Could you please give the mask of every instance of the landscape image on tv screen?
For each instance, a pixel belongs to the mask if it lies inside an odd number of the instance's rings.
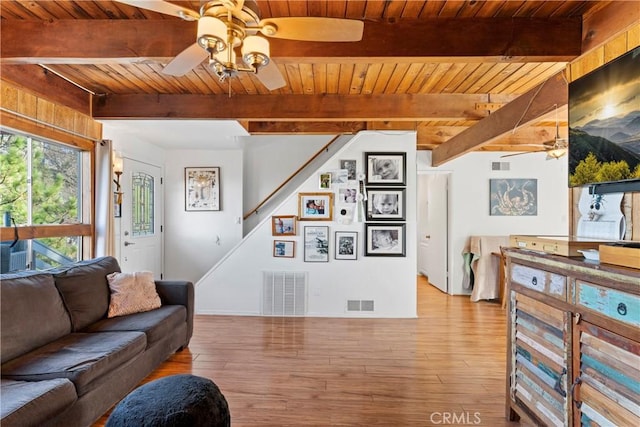
[[[640,179],[640,46],[605,65],[569,84],[569,187],[596,183]]]

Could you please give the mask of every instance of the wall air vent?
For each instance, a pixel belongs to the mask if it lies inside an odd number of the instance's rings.
[[[347,312],[359,311],[374,312],[374,300],[347,300]]]
[[[304,316],[307,312],[307,272],[271,271],[263,271],[263,284],[262,315],[267,316]]]
[[[510,162],[492,162],[492,170],[495,171],[506,171],[510,170]]]

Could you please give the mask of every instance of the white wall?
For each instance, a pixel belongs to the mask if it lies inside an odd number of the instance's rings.
[[[245,189],[243,196],[245,212],[253,208],[276,188],[319,150],[332,139],[333,135],[281,135],[275,136],[261,135],[263,136],[239,137],[244,143],[244,175]]]
[[[430,168],[430,152],[418,152],[418,170],[452,171],[449,193],[449,267],[451,288],[450,293],[457,294],[467,293],[462,289],[463,268],[462,251],[468,237],[472,235],[503,236],[514,234],[551,235],[567,235],[569,230],[568,213],[569,209],[567,175],[568,166],[566,157],[546,161],[545,153],[534,153],[506,158],[499,157],[504,153],[494,152],[476,152],[467,154],[436,168]],[[495,178],[537,178],[538,204],[538,214],[534,216],[490,216],[489,211],[489,180]],[[509,162],[510,171],[492,171],[492,162]]]
[[[231,249],[242,239],[242,195],[243,191],[242,168],[242,150],[215,151],[209,150],[166,150],[165,179],[165,279],[182,279],[196,282]],[[220,166],[221,194],[221,211],[185,211],[184,167]]]
[[[337,221],[325,222],[299,222],[298,235],[290,238],[296,242],[295,258],[273,258],[272,253],[273,238],[269,219],[260,224],[235,249],[196,284],[196,312],[207,314],[234,314],[257,315],[261,313],[262,271],[308,271],[309,288],[308,299],[308,315],[331,317],[351,316],[396,317],[416,317],[416,203],[415,199],[416,177],[416,137],[414,132],[363,132],[355,137],[319,170],[338,169],[340,159],[358,159],[358,170],[363,170],[363,151],[407,151],[406,236],[406,257],[363,257],[363,224],[340,225]],[[330,235],[330,259],[328,263],[304,263],[303,258],[303,229],[304,225],[328,225]],[[359,252],[357,261],[334,260],[334,236],[337,230],[357,231],[359,239]],[[345,311],[348,299],[365,300],[374,300],[375,311],[371,313]],[[297,215],[297,191],[273,212],[277,215]],[[318,176],[314,175],[299,188],[300,192],[318,191]]]

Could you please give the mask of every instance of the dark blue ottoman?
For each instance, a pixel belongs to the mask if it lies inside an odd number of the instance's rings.
[[[106,427],[230,427],[230,414],[226,399],[214,382],[208,379],[192,375],[184,374],[161,378],[143,385],[130,393],[116,406],[107,421]]]

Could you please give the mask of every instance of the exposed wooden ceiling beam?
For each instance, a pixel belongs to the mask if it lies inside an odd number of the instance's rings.
[[[27,90],[51,101],[74,109],[84,114],[90,115],[90,109],[91,101],[90,94],[56,75],[37,65],[0,65],[0,75],[2,79],[13,83]]]
[[[441,18],[422,20],[399,20],[395,22],[366,22],[362,41],[350,43],[303,42],[270,38],[272,56],[283,61],[294,58],[299,62],[301,58],[337,58],[348,60],[371,58],[416,58],[435,57],[450,58],[461,57],[500,61],[521,61],[526,60],[560,62],[570,61],[581,54],[581,20],[577,18]],[[137,62],[149,59],[167,61],[195,42],[196,23],[177,20],[55,20],[51,21],[7,20],[0,27],[0,47],[2,51],[1,63],[76,63]]]
[[[95,119],[230,119],[234,120],[283,121],[309,120],[320,121],[407,121],[430,120],[479,120],[488,115],[487,111],[475,109],[476,103],[487,101],[487,95],[475,94],[409,94],[387,95],[378,94],[366,95],[263,95],[259,96],[239,94],[231,97],[223,95],[163,94],[94,95],[92,112]],[[503,95],[491,95],[496,102],[508,102],[514,97]]]
[[[568,101],[568,85],[564,74],[560,72],[482,120],[472,127],[462,132],[434,149],[432,155],[432,166],[439,166],[462,155],[475,150],[484,145],[490,143],[515,129],[528,125],[556,108],[566,105]]]

